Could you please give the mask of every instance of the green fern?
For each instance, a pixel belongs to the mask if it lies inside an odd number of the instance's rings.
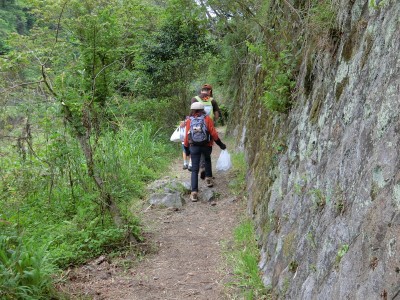
[[[21,238],[16,236],[6,236],[0,235],[0,299],[47,299],[56,295],[53,286],[53,282],[51,276],[55,269],[49,259],[46,247],[39,248],[33,251],[23,244]]]

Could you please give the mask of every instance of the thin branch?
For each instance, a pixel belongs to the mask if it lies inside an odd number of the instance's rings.
[[[51,50],[47,60],[42,64],[45,65],[47,63],[51,56],[54,51],[55,47],[58,42],[58,38],[60,29],[61,19],[64,12],[64,10],[66,6],[69,1],[70,0],[66,0],[63,5],[60,13],[58,18],[56,34],[55,41],[52,50]]]
[[[100,74],[101,73],[107,68],[111,66],[116,63],[120,62],[123,58],[127,57],[128,55],[120,59],[118,59],[102,67],[102,69],[97,73],[93,79],[94,82],[96,79]]]
[[[17,84],[13,86],[9,87],[5,89],[0,90],[0,93],[3,93],[7,91],[12,90],[19,87],[31,85],[35,84],[39,84],[45,81],[41,80],[38,80],[40,81],[28,82]]]
[[[50,83],[48,82],[46,72],[45,74],[44,63],[41,67],[41,71],[43,79],[43,81],[50,92],[54,97],[58,98],[58,95],[57,94],[53,89]]]
[[[45,71],[45,66],[46,64],[49,60],[53,52],[58,41],[59,32],[60,30],[61,18],[64,12],[66,5],[69,1],[70,0],[66,0],[63,5],[60,13],[58,19],[56,34],[55,41],[52,49],[47,59],[44,63],[41,64],[41,71],[43,79],[43,81],[53,96],[58,97],[58,96],[55,92],[51,86],[51,84],[48,80],[48,78]]]
[[[14,136],[4,135],[0,135],[0,139],[6,138],[11,139],[17,139],[21,137]]]
[[[88,106],[92,105],[93,101],[94,102],[96,87],[96,80],[97,76],[100,72],[97,74],[95,74],[95,68],[96,50],[96,39],[97,37],[96,24],[93,29],[93,52],[92,71],[92,96],[91,100],[88,104]]]
[[[295,12],[298,17],[301,24],[303,25],[304,23],[302,19],[302,18],[299,13],[287,0],[283,0],[286,5],[292,10]]]

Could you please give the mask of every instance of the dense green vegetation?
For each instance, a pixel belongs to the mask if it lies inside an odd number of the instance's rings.
[[[272,111],[284,113],[290,110],[299,56],[303,40],[336,33],[331,0],[282,2],[254,0],[239,1],[217,0],[202,1],[182,0],[43,0],[0,0],[0,284],[0,299],[37,299],[53,294],[51,274],[59,268],[82,262],[101,253],[117,250],[142,240],[140,225],[134,210],[143,198],[146,183],[162,174],[170,157],[177,155],[177,150],[167,143],[170,129],[186,114],[190,98],[201,83],[210,82],[218,93],[217,99],[228,110],[233,105],[244,73],[252,66],[263,75],[264,106]]]
[[[0,54],[4,54],[11,50],[10,46],[7,42],[7,38],[10,34],[17,33],[21,35],[26,35],[32,27],[34,22],[33,15],[29,13],[29,11],[25,5],[20,5],[14,0],[2,0],[0,3]]]
[[[160,176],[170,160],[178,152],[167,142],[170,129],[186,112],[185,101],[192,92],[188,85],[198,74],[202,57],[213,49],[206,39],[206,32],[198,13],[178,12],[177,6],[190,8],[185,1],[172,1],[160,4],[133,0],[129,1],[49,1],[3,2],[2,11],[7,12],[8,19],[2,18],[8,30],[2,32],[8,39],[3,39],[1,60],[0,161],[1,166],[0,241],[0,298],[21,299],[49,297],[53,292],[50,275],[58,268],[79,263],[104,252],[115,251],[142,240],[140,223],[134,211],[144,196],[144,187],[147,182]],[[15,19],[24,12],[35,20],[25,32],[19,32]],[[203,35],[204,43],[197,43]]]

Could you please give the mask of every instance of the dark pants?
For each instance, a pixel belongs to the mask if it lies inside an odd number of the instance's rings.
[[[211,159],[212,147],[208,146],[190,146],[190,150],[192,163],[191,184],[192,191],[198,191],[198,175],[200,167],[200,158],[203,153],[204,156],[204,161],[205,173],[206,177],[212,177],[212,170]]]
[[[202,153],[200,160],[200,168],[203,168],[204,170],[205,166],[204,156]]]

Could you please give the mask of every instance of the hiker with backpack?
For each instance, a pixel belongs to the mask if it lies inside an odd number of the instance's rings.
[[[203,104],[205,113],[211,118],[214,122],[218,120],[220,115],[220,110],[218,105],[216,101],[213,97],[213,93],[212,86],[209,84],[203,84],[200,91],[199,95],[196,96],[191,99],[191,103],[199,102]],[[204,158],[202,155],[200,163],[200,177],[201,179],[205,179],[205,169]]]
[[[203,104],[199,102],[195,102],[191,104],[191,109],[190,116],[186,123],[186,133],[184,143],[185,151],[191,155],[192,164],[191,185],[191,191],[190,200],[194,202],[198,201],[198,176],[200,168],[200,159],[201,155],[204,155],[205,171],[205,178],[207,187],[213,187],[212,174],[212,167],[211,160],[212,146],[214,141],[222,150],[226,149],[226,145],[221,141],[215,128],[213,120],[205,113]],[[215,200],[210,204],[215,205]]]
[[[220,110],[218,105],[216,101],[213,97],[213,93],[212,86],[209,84],[203,84],[200,91],[200,94],[196,96],[191,99],[191,103],[199,102],[203,104],[205,108],[204,109],[207,115],[215,122],[219,119],[220,114]]]

